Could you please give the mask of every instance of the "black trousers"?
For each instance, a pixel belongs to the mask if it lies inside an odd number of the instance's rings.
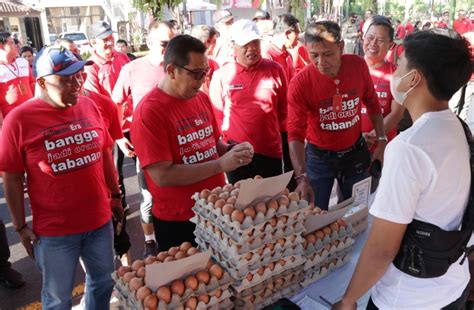
[[[0,272],[2,269],[6,269],[11,267],[11,263],[8,261],[10,257],[10,253],[9,246],[7,238],[6,229],[4,224],[2,220],[0,218]]]
[[[170,247],[178,246],[187,241],[192,243],[196,248],[195,235],[194,237],[195,224],[189,221],[165,221],[157,218],[153,215],[153,221],[155,234],[159,249],[159,251],[167,251]]]
[[[239,168],[233,171],[226,173],[229,183],[233,184],[234,183],[241,180],[255,177],[257,174],[265,178],[280,175],[282,172],[282,158],[277,158],[271,157],[255,153],[251,163],[245,166]]]

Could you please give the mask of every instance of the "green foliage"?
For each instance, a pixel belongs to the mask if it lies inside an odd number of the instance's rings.
[[[86,52],[81,54],[82,59],[85,60],[89,59],[91,55],[91,52],[89,51]]]
[[[164,7],[167,6],[171,8],[172,8],[178,5],[183,1],[181,0],[133,0],[133,6],[136,8],[145,12],[151,12],[154,18],[157,19],[161,16]]]

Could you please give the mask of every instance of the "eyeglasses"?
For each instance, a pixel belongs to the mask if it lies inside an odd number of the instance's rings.
[[[166,48],[169,43],[169,41],[160,41],[160,43],[159,43],[162,48]]]
[[[195,80],[200,80],[202,79],[209,73],[210,69],[209,67],[203,70],[191,70],[183,66],[175,65],[177,67],[181,68],[185,70],[191,74]]]

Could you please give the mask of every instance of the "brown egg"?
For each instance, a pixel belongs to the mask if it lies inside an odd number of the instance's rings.
[[[132,263],[131,268],[133,271],[137,271],[137,270],[145,265],[144,261],[142,260],[137,260]]]
[[[288,216],[281,216],[280,218],[279,216],[279,221],[283,223],[284,224],[286,224],[288,220]]]
[[[233,205],[229,204],[225,204],[222,209],[222,213],[225,215],[229,215],[230,216],[234,210]]]
[[[144,278],[145,276],[146,268],[144,267],[140,267],[137,272],[137,274],[136,272],[137,277]]]
[[[198,297],[198,301],[200,302],[204,302],[202,303],[208,304],[210,299],[209,295],[205,294],[200,295]]]
[[[278,242],[276,243],[281,244],[279,245],[283,247],[286,242],[284,238],[281,238],[276,241]]]
[[[235,205],[237,199],[236,198],[232,196],[233,197],[229,197],[226,202],[228,204]]]
[[[158,253],[157,258],[158,261],[164,261],[164,259],[168,257],[168,253],[166,251]]]
[[[245,216],[250,216],[252,220],[255,219],[256,213],[254,208],[252,207],[248,207],[244,209],[243,212]]]
[[[145,264],[146,265],[148,265],[152,264],[157,260],[155,256],[149,256],[144,260]]]
[[[250,252],[246,254],[245,259],[249,261],[252,259],[253,253]]]
[[[126,273],[131,271],[131,268],[127,266],[120,266],[117,270],[117,274],[119,277],[123,277],[125,274]]]
[[[316,237],[312,234],[310,234],[306,236],[306,240],[308,243],[309,244],[315,244],[316,242]]]
[[[257,253],[257,254],[261,256],[263,255],[264,249],[265,248],[261,248],[255,252]]]
[[[173,256],[174,257],[179,250],[179,247],[172,247],[167,251],[169,252],[167,252],[169,256]]]
[[[266,207],[269,209],[273,209],[276,213],[278,210],[279,206],[277,200],[273,199],[272,199],[267,202]]]
[[[182,250],[178,251],[175,255],[174,258],[177,260],[187,257],[186,251],[183,251]]]
[[[288,237],[288,239],[290,242],[294,242],[296,238],[296,236],[294,235],[290,235],[292,236]]]
[[[230,192],[230,196],[233,197],[238,197],[240,190],[241,189],[237,188],[235,189]]]
[[[330,251],[331,247],[332,247],[331,244],[327,244],[325,247],[326,250],[329,251]]]
[[[242,223],[244,219],[244,215],[242,211],[238,210],[234,210],[232,213],[231,218],[231,220],[237,222]]]
[[[158,302],[158,298],[155,294],[151,294],[147,296],[146,296],[143,302],[144,308],[147,310],[156,310],[157,308]]]
[[[191,247],[192,249],[192,245],[191,243],[186,241],[187,242],[183,242],[180,246],[179,249],[182,251],[188,251]]]
[[[136,298],[138,301],[142,301],[143,300],[149,295],[151,295],[152,292],[148,287],[144,286],[138,289],[136,293]]]
[[[251,282],[253,278],[253,274],[249,272],[246,277],[246,279],[250,282]]]
[[[255,209],[256,213],[263,213],[261,214],[265,215],[267,211],[267,208],[264,202],[260,202],[256,204]]]
[[[208,284],[210,280],[210,276],[209,272],[202,270],[197,273],[196,276],[198,280],[198,281],[202,282],[207,285]]]
[[[189,275],[185,280],[185,284],[186,288],[189,288],[194,291],[195,290],[196,290],[198,286],[198,282],[197,278],[193,275]]]
[[[289,204],[289,200],[287,196],[286,195],[282,195],[278,200],[279,205],[288,206]]]
[[[158,299],[163,300],[168,305],[171,300],[171,292],[170,288],[166,286],[163,286],[158,289],[156,294],[158,298]]]
[[[342,219],[338,219],[336,222],[340,225],[339,226],[343,227],[347,227],[347,223]]]
[[[207,200],[209,204],[210,203],[214,203],[219,199],[217,194],[210,194]]]
[[[290,201],[299,201],[300,199],[299,194],[295,192],[290,192],[292,193],[288,194],[288,197]]]
[[[331,229],[328,227],[324,227],[322,230],[325,235],[331,235]]]
[[[239,182],[238,180],[235,184],[234,182],[234,188],[236,189],[240,188],[242,181],[241,179]]]
[[[190,309],[191,310],[195,310],[197,307],[198,302],[197,298],[193,297],[191,297],[186,301],[185,306],[185,307]]]
[[[316,207],[315,206],[314,211],[316,214],[320,214],[322,210],[318,207]]]
[[[230,198],[230,193],[226,191],[223,191],[223,192],[219,194],[219,198],[221,199],[228,200],[226,199]]]
[[[188,249],[187,254],[189,256],[191,256],[199,252],[197,248],[193,247],[192,247]]]
[[[277,225],[277,221],[275,217],[272,217],[269,222],[272,227],[275,227]]]
[[[250,296],[249,301],[250,303],[254,303],[255,299],[256,299],[255,295],[251,295],[253,296]]]
[[[280,259],[278,262],[281,266],[285,266],[286,262],[284,259]]]
[[[303,239],[303,241],[302,245],[304,249],[306,249],[308,244],[306,239]]]
[[[205,189],[201,191],[200,196],[201,199],[207,199],[209,196],[211,192],[209,191],[211,190]]]
[[[169,257],[165,258],[164,262],[168,262],[175,261],[175,258],[172,256],[167,256]]]
[[[257,272],[261,277],[264,273],[265,271],[265,268],[264,267],[260,267]]]
[[[217,209],[223,209],[221,208],[225,205],[226,201],[223,199],[219,199],[215,202],[214,207]]]
[[[136,272],[134,271],[129,271],[131,272],[126,272],[123,277],[123,281],[126,285],[127,284],[131,281],[132,278],[136,277]]]
[[[134,292],[138,290],[140,287],[144,286],[143,278],[135,277],[130,280],[129,285],[130,290]]]
[[[288,196],[290,192],[288,188],[286,188],[280,193],[283,195],[284,195]]]
[[[178,296],[183,296],[185,290],[185,286],[183,281],[181,280],[174,280],[171,284],[171,292],[180,295]]]
[[[257,175],[253,178],[256,180],[263,179],[263,177],[259,175]]]
[[[222,289],[218,289],[212,293],[212,296],[216,296],[214,297],[219,298],[221,297],[223,292]]]
[[[209,269],[209,274],[210,272],[211,276],[215,276],[219,281],[222,277],[224,272],[221,266],[217,264],[213,264]]]
[[[282,286],[284,283],[284,279],[281,278],[277,278],[275,281],[275,286]]]
[[[268,290],[273,291],[274,289],[274,283],[273,282],[269,282],[266,287]]]
[[[328,213],[328,211],[326,210],[321,210],[320,214],[323,215],[329,214]]]
[[[274,247],[274,244],[272,243],[267,243],[265,247],[269,249],[271,251],[273,251]]]
[[[211,260],[213,259],[209,259],[206,266],[206,269],[210,269],[214,264],[215,263]]]
[[[269,263],[267,267],[272,271],[274,270],[275,266],[276,265],[272,262],[270,263]]]
[[[223,191],[225,191],[229,192],[233,190],[234,188],[231,184],[227,184],[223,187]]]
[[[325,235],[323,231],[321,230],[317,230],[314,234],[317,239],[324,239]]]
[[[339,224],[336,222],[334,222],[329,225],[331,226],[329,226],[331,230],[335,231],[339,231]]]

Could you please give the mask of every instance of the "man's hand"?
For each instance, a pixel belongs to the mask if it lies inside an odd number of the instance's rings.
[[[135,157],[136,155],[134,148],[130,141],[125,137],[121,138],[123,139],[116,140],[116,142],[119,147],[126,157]]]
[[[37,243],[38,239],[35,233],[27,226],[25,226],[25,227],[18,231],[19,236],[22,243],[26,250],[28,255],[33,259],[35,259],[33,249],[33,245]]]
[[[121,199],[111,199],[111,208],[114,219],[118,221],[118,222],[122,222],[124,217],[124,210],[123,208]]]
[[[313,191],[306,176],[302,176],[301,178],[297,180],[297,186],[295,190],[295,192],[296,192],[300,195],[301,199],[307,200],[309,203],[313,203],[314,201],[315,196]]]
[[[232,171],[238,168],[249,164],[252,160],[254,153],[253,148],[251,144],[247,142],[243,142],[234,146],[232,149],[219,158],[219,166],[221,171],[225,172]]]
[[[383,166],[383,161],[385,148],[387,144],[387,141],[384,141],[382,140],[377,142],[377,145],[372,155],[371,161],[374,161],[378,159]]]
[[[377,136],[375,130],[370,131],[372,132],[366,133],[368,132],[362,133],[363,137],[364,138],[369,149],[373,147],[372,146],[376,144],[377,140]]]
[[[341,300],[332,306],[332,309],[335,310],[356,310],[357,308],[357,303],[348,303],[343,301],[345,300]]]

